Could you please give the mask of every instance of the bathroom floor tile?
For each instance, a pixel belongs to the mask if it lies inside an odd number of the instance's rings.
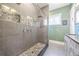
[[[65,56],[64,43],[54,41],[50,40],[49,41],[49,45],[46,51],[43,56]]]

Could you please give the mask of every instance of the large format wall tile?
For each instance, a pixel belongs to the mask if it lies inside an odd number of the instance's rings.
[[[36,25],[32,26],[29,26],[28,30],[27,28],[28,27],[20,23],[15,23],[7,21],[0,21],[0,55],[18,55],[22,53],[24,51],[31,47],[38,42],[43,42],[44,44],[44,41],[48,39],[44,38],[45,37],[47,37],[43,35],[45,35],[45,33],[44,31],[43,33],[44,29],[41,30],[41,27],[39,33],[38,30],[37,32],[38,28]],[[26,29],[23,28],[27,27],[26,28]],[[38,34],[40,35],[37,35]]]

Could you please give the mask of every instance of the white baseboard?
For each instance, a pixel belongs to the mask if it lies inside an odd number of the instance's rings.
[[[54,43],[55,43],[59,44],[64,45],[64,42],[57,41],[53,40],[49,40],[49,42]]]

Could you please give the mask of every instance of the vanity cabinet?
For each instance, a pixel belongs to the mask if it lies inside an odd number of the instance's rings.
[[[76,36],[77,35],[71,34],[67,35],[66,34],[64,38],[65,46],[65,54],[68,56],[79,56],[79,42]]]

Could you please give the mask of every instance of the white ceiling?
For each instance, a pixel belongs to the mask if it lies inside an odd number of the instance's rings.
[[[35,16],[36,18],[37,14],[37,11],[33,5],[32,3],[22,3],[19,5],[15,3],[4,3],[1,5],[5,5],[11,8],[16,10],[17,12],[18,13],[24,16]]]
[[[49,10],[52,11],[50,10],[55,10],[55,9],[63,7],[69,5],[69,3],[62,3],[54,4],[50,3],[49,6]]]
[[[37,5],[41,8],[42,8],[48,5],[47,3],[37,3]]]
[[[42,8],[48,5],[47,3],[23,3],[19,4],[13,3],[8,4],[10,3],[4,3],[1,5],[5,5],[12,8],[13,9],[14,9],[20,14],[24,15],[25,16],[29,15],[32,16],[36,15],[37,16],[38,12],[37,14],[38,11],[39,10],[34,7]],[[35,5],[34,6],[34,4],[35,4]],[[36,5],[38,6],[35,6]],[[40,14],[40,13],[39,12],[39,14]]]

